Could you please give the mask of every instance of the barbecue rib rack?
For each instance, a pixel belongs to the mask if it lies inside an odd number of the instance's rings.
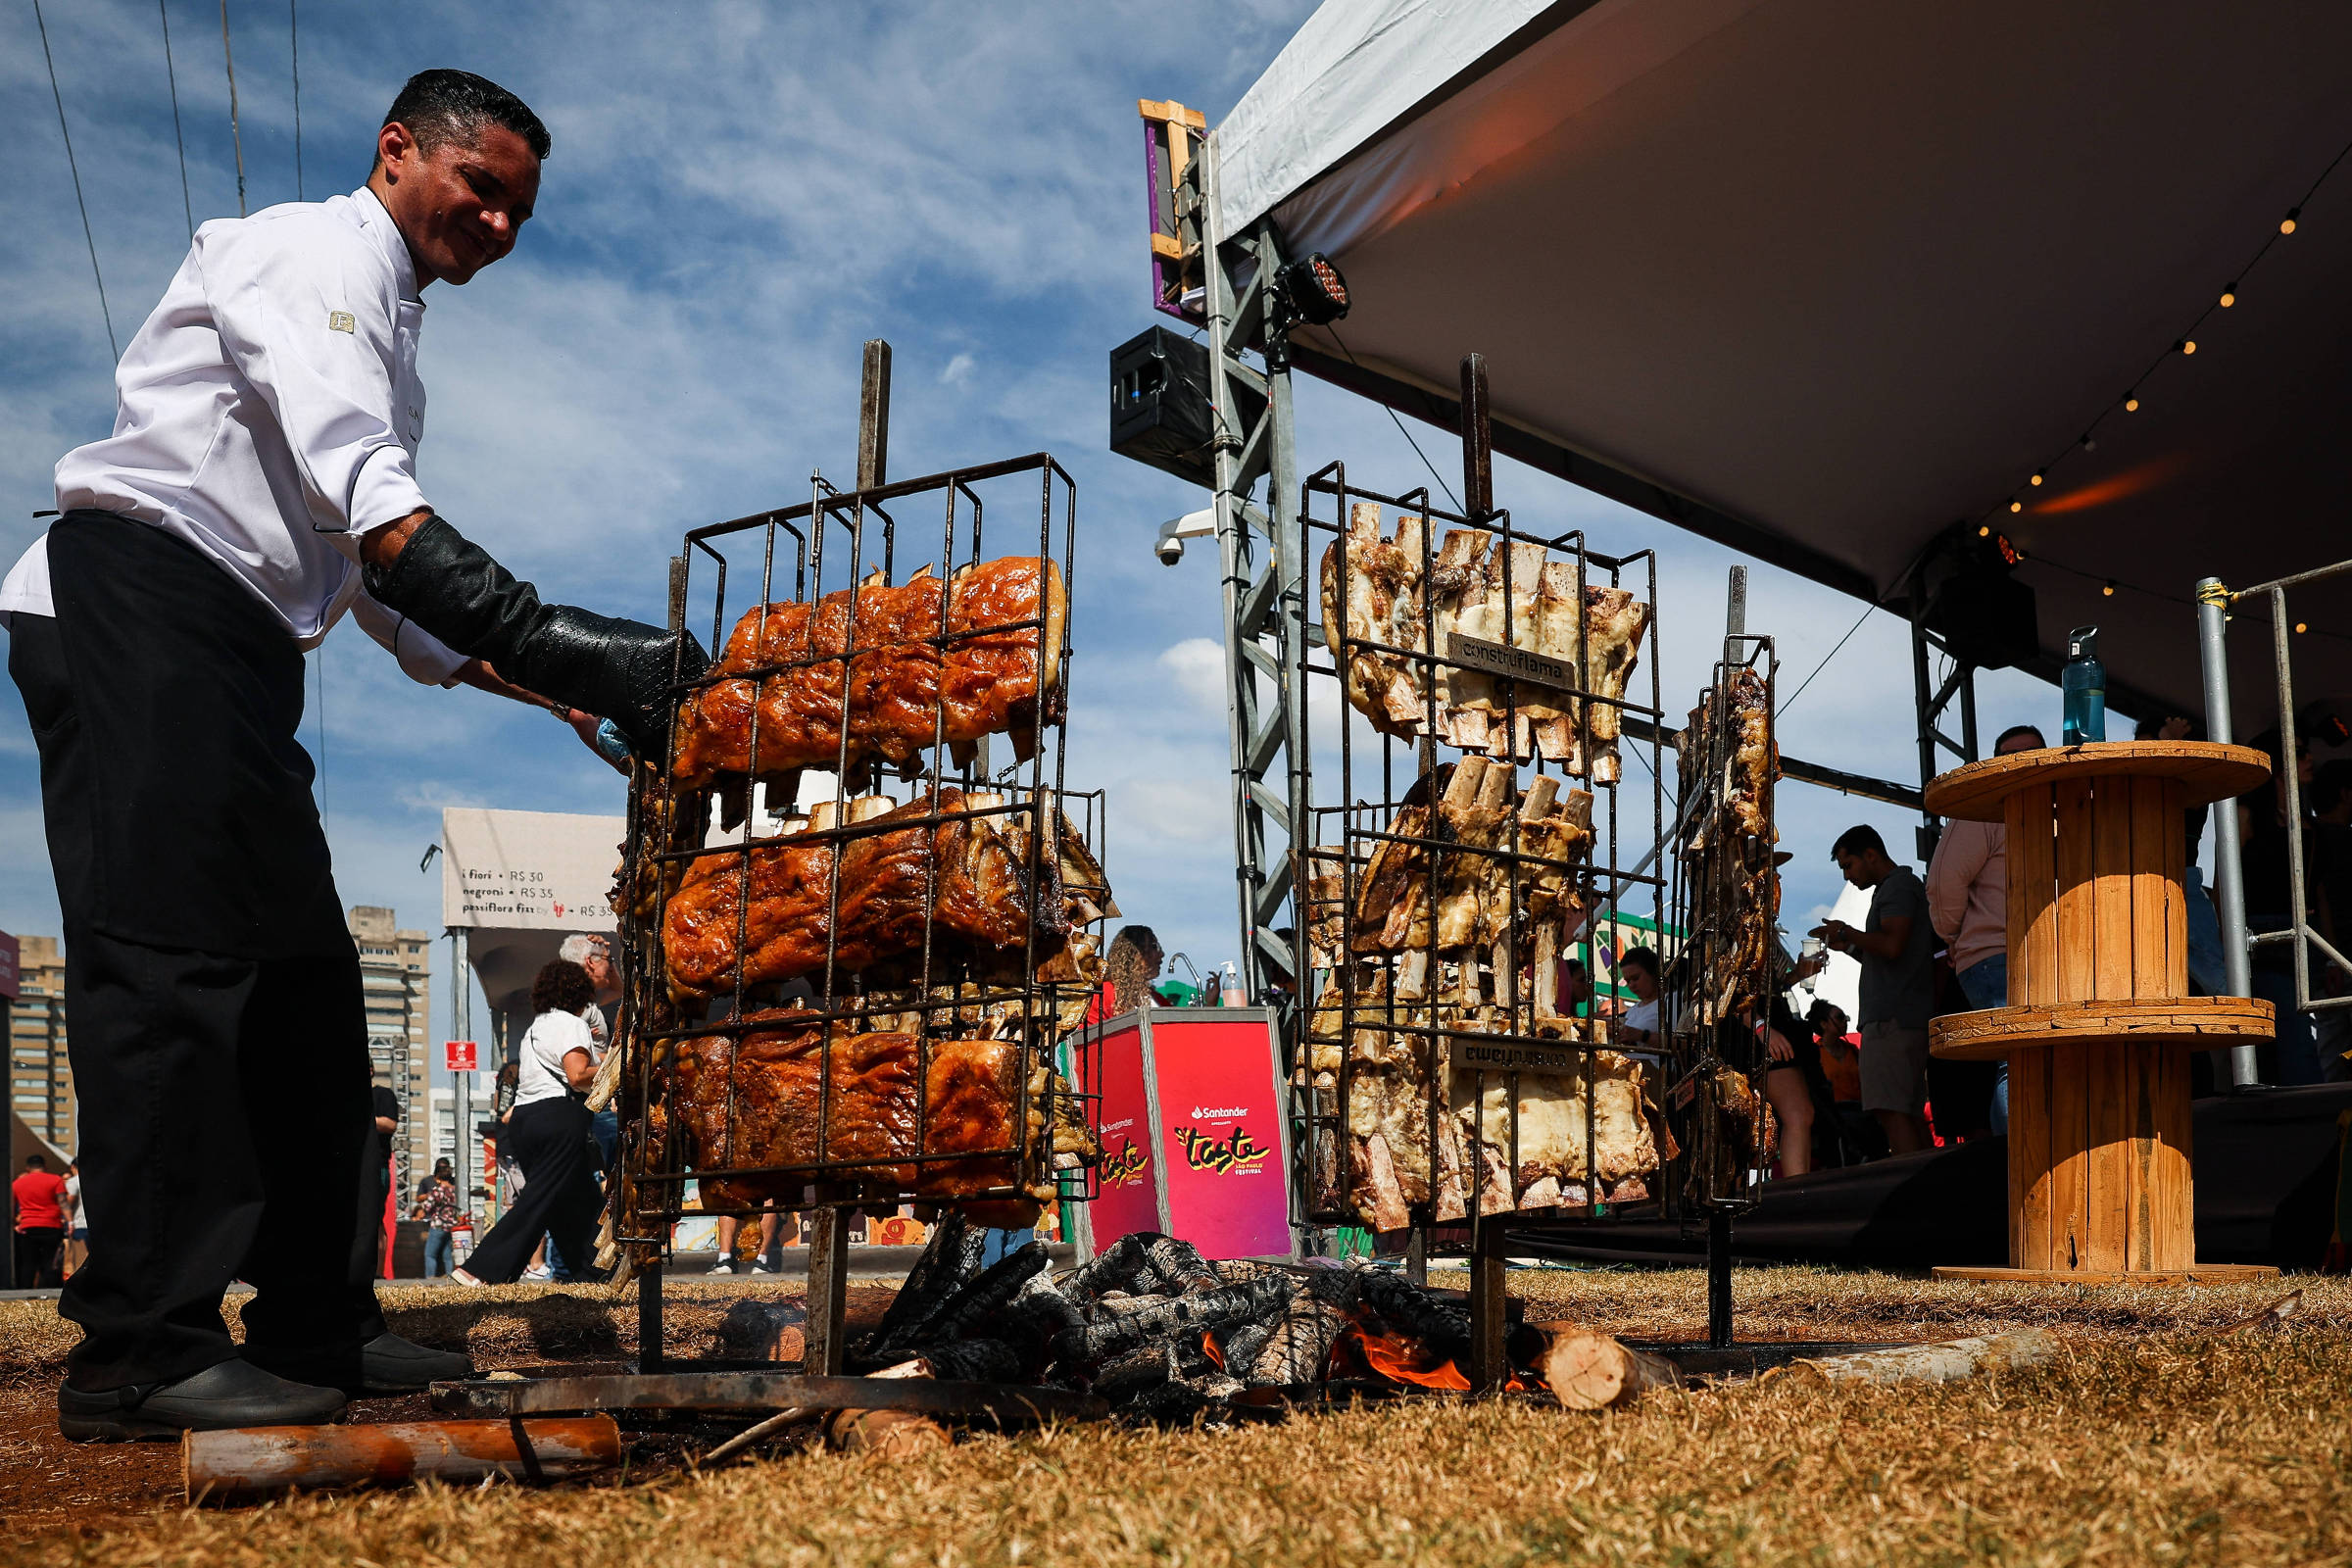
[[[1622,1049],[1620,1021],[1561,1005],[1563,969],[1580,956],[1602,988],[1612,983],[1620,916],[1638,912],[1664,929],[1665,877],[1631,860],[1662,841],[1655,558],[1592,552],[1581,533],[1529,534],[1479,494],[1486,455],[1474,454],[1469,514],[1434,507],[1426,489],[1391,496],[1354,486],[1336,463],[1303,483],[1300,555],[1330,661],[1308,670],[1338,681],[1345,705],[1326,731],[1310,700],[1303,753],[1312,762],[1305,818],[1294,832],[1297,899],[1309,971],[1325,977],[1301,998],[1291,1054],[1296,1172],[1304,1222],[1394,1229],[1464,1226],[1478,1251],[1494,1223],[1589,1222],[1673,1198],[1665,1176],[1677,1149],[1661,1108],[1659,1067]]]
[[[631,1268],[655,1264],[683,1214],[950,1204],[979,1224],[1027,1225],[1045,1202],[1094,1195],[1096,1067],[1076,1034],[1100,975],[1101,923],[1117,909],[1102,868],[1102,796],[1069,792],[1063,779],[1075,484],[1044,454],[849,491],[814,477],[808,503],[689,531],[671,573],[672,617],[718,653],[709,670],[679,668],[667,755],[632,774],[628,842],[616,898],[625,987],[617,1085],[624,1149],[606,1243]]]

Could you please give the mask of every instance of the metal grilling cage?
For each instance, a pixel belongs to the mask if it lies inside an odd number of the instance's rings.
[[[1761,1082],[1773,1060],[1767,1033],[1783,977],[1774,808],[1778,768],[1773,727],[1778,662],[1772,638],[1734,632],[1678,739],[1673,905],[1684,938],[1665,986],[1666,1018],[1680,1072],[1673,1100],[1691,1108],[1684,1194],[1692,1215],[1737,1212],[1753,1206],[1755,1175],[1772,1160],[1773,1135]]]
[[[1041,1203],[1094,1196],[1096,1065],[1077,1032],[1100,975],[1102,921],[1116,910],[1102,871],[1102,796],[1067,790],[1063,768],[1076,487],[1053,458],[1042,454],[841,492],[815,476],[808,503],[691,530],[671,572],[672,621],[708,635],[717,658],[707,673],[679,669],[678,707],[662,768],[635,771],[618,910],[626,998],[619,1096],[625,1137],[612,1238],[637,1264],[654,1262],[681,1216],[954,1202],[987,1223],[1026,1224]],[[1010,738],[1011,758],[992,767],[992,746]]]
[[[1646,856],[1664,837],[1654,556],[1593,552],[1580,531],[1537,536],[1486,502],[1483,442],[1471,455],[1472,504],[1465,513],[1433,506],[1427,490],[1386,495],[1351,484],[1342,464],[1323,468],[1302,485],[1301,557],[1321,617],[1306,638],[1330,651],[1307,674],[1342,682],[1343,703],[1306,702],[1311,799],[1296,839],[1298,904],[1316,983],[1298,1009],[1293,1054],[1295,1152],[1306,1223],[1428,1231],[1457,1225],[1476,1248],[1488,1222],[1586,1222],[1668,1197],[1673,1141],[1660,1110],[1658,1061],[1636,1054],[1625,1017],[1589,1004],[1591,980],[1608,987],[1614,936],[1637,913],[1661,937],[1668,929],[1667,876]]]

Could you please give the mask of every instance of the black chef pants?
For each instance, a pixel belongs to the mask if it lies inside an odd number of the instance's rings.
[[[510,1283],[518,1277],[542,1235],[550,1235],[559,1253],[584,1278],[591,1277],[603,1194],[595,1178],[597,1152],[590,1138],[591,1117],[582,1102],[568,1095],[516,1105],[499,1142],[502,1155],[511,1149],[525,1177],[521,1194],[462,1265],[468,1274],[487,1283]]]
[[[66,940],[68,1046],[78,1097],[84,1199],[104,1216],[60,1306],[85,1333],[70,1359],[72,1382],[90,1391],[176,1379],[237,1354],[220,1312],[225,1286],[239,1277],[257,1288],[242,1313],[249,1346],[351,1356],[383,1326],[371,1294],[377,1224],[370,1075],[358,957],[339,911],[300,746],[301,652],[250,595],[188,546],[127,519],[74,513],[53,528],[48,547],[58,617],[13,616],[8,658],[40,752],[44,811]]]

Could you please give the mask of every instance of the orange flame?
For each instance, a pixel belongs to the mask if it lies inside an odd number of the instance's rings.
[[[1215,1341],[1211,1332],[1203,1331],[1200,1338],[1201,1348],[1204,1353],[1222,1371],[1226,1366],[1225,1356]]]
[[[1418,1340],[1396,1338],[1358,1326],[1348,1331],[1348,1339],[1367,1367],[1376,1375],[1398,1384],[1457,1392],[1468,1392],[1471,1386],[1466,1374],[1451,1357],[1442,1357]]]

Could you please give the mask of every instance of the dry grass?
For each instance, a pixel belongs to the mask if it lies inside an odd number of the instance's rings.
[[[1814,1388],[1784,1381],[1655,1396],[1630,1411],[1585,1417],[1515,1402],[1418,1402],[1230,1431],[1143,1433],[1089,1427],[967,1442],[951,1451],[900,1463],[815,1453],[642,1485],[309,1498],[256,1511],[159,1514],[95,1536],[0,1543],[0,1562],[247,1566],[333,1562],[694,1568],[703,1564],[1519,1564],[1586,1559],[1606,1563],[2313,1563],[2352,1557],[2352,1284],[2306,1280],[2306,1311],[2285,1331],[2212,1337],[2282,1293],[2277,1286],[2183,1291],[1994,1288],[1797,1270],[1742,1272],[1743,1333],[1898,1339],[2031,1322],[2065,1326],[2070,1349],[2035,1372],[1919,1389]],[[1686,1272],[1514,1275],[1532,1316],[1585,1317],[1636,1334],[1689,1332],[1696,1323],[1698,1277]],[[467,1298],[428,1310],[484,1314],[453,1331],[507,1343],[531,1303]]]

